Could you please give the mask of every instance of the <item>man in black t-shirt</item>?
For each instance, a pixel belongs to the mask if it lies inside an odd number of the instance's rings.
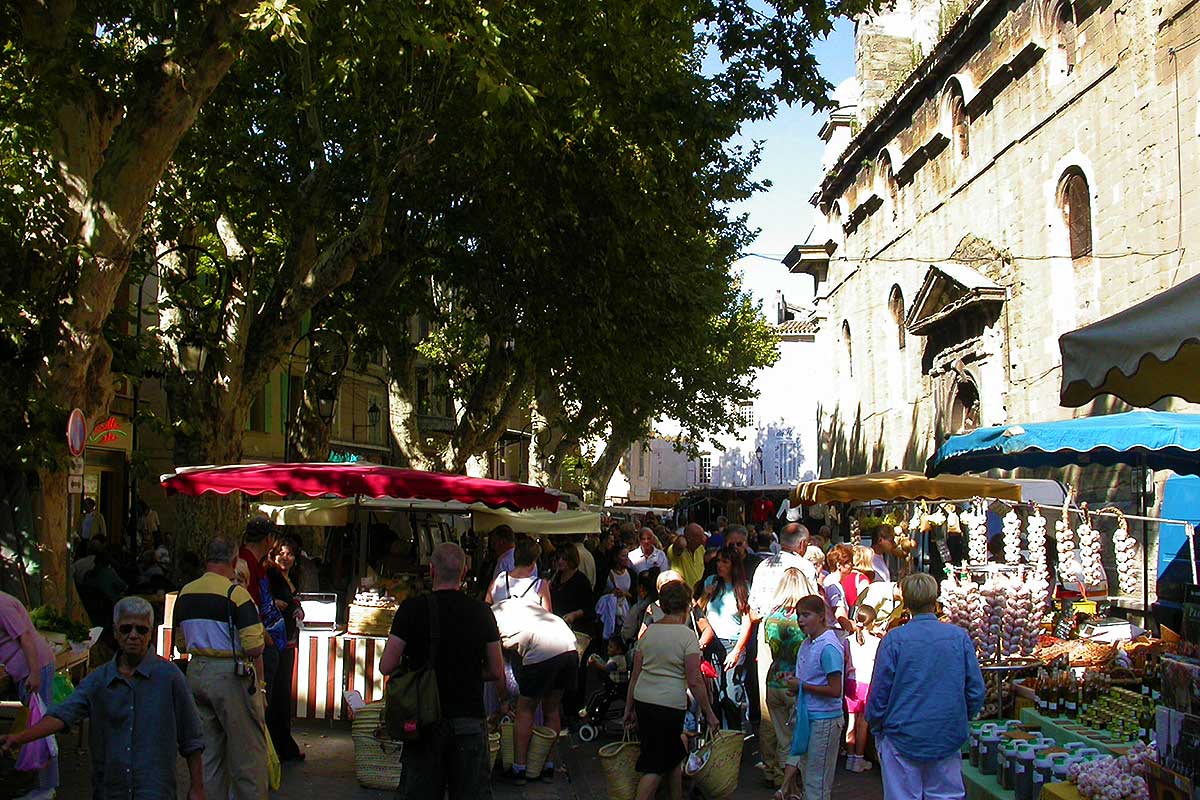
[[[444,543],[436,547],[431,555],[432,594],[409,599],[397,610],[379,668],[390,676],[403,662],[417,669],[427,663],[430,652],[430,602],[436,609],[440,637],[435,667],[443,720],[437,730],[418,742],[406,743],[401,753],[402,769],[399,796],[404,800],[442,800],[448,792],[450,800],[492,797],[482,683],[502,679],[504,672],[498,628],[489,606],[462,594],[460,588],[467,569],[465,552],[456,544]]]

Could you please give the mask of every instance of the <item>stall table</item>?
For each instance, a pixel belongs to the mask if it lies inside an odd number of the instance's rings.
[[[1050,718],[1040,714],[1034,709],[1026,708],[1021,711],[1020,718],[1024,724],[1041,726],[1041,732],[1061,745],[1071,742],[1081,742],[1104,753],[1120,755],[1128,748],[1128,744],[1102,743],[1062,726],[1070,721],[1064,718]],[[964,759],[962,770],[967,800],[1014,800],[1014,791],[1001,788],[996,775],[985,775],[977,768]],[[1042,800],[1082,800],[1073,783],[1048,783],[1042,788]]]
[[[339,720],[346,716],[344,691],[358,691],[367,704],[384,699],[385,676],[377,668],[387,637],[362,636],[348,633],[338,628],[329,630],[300,630],[293,672],[293,710],[296,718]],[[165,625],[160,627],[157,638],[157,652],[168,658],[173,650],[173,630]]]

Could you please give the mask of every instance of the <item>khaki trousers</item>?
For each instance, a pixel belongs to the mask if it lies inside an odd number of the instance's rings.
[[[205,747],[203,755],[205,790],[208,797],[224,800],[268,800],[268,772],[263,690],[257,687],[252,695],[248,691],[257,679],[235,675],[233,660],[193,656],[189,662],[187,677],[196,702],[202,726]]]
[[[760,720],[758,731],[758,739],[760,754],[764,767],[764,777],[775,786],[780,786],[783,778],[784,760],[791,744],[790,734],[784,741],[778,741],[777,732],[779,728],[774,720],[781,712],[777,709],[773,709],[769,700],[770,691],[766,685],[768,674],[772,663],[770,657],[771,651],[765,637],[765,625],[760,622],[755,633],[759,642],[756,676],[759,690]],[[787,717],[786,712],[781,722],[786,723]],[[784,758],[779,757],[782,751]]]
[[[769,723],[772,729],[772,735],[774,742],[775,763],[777,772],[771,773],[769,769],[767,774],[778,777],[777,784],[782,782],[782,770],[789,756],[793,737],[794,721],[792,714],[797,701],[797,695],[791,694],[785,689],[767,688],[768,699],[767,704],[770,715]],[[766,748],[765,742],[761,747]],[[765,724],[768,718],[764,717]]]

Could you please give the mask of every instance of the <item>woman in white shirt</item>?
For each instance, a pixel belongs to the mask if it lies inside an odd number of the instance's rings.
[[[540,549],[539,545],[531,539],[524,539],[516,545],[514,553],[514,569],[499,573],[486,593],[485,600],[491,606],[510,598],[519,599],[532,604],[541,605],[546,611],[552,611],[551,597],[548,583],[536,575],[535,568]]]
[[[687,622],[691,605],[691,590],[681,581],[672,581],[661,588],[658,601],[665,616],[646,630],[639,643],[627,692],[625,718],[626,726],[636,722],[641,750],[635,767],[642,776],[638,785],[637,800],[650,800],[655,797],[661,783],[666,779],[671,799],[678,800],[682,795],[682,766],[686,753],[682,737],[688,689],[699,702],[710,730],[715,731],[720,724],[710,703],[700,670],[700,650],[697,636]]]

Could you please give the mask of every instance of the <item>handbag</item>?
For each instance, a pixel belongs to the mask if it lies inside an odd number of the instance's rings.
[[[386,687],[384,714],[384,726],[388,734],[394,739],[407,742],[417,741],[427,735],[431,728],[442,721],[439,690],[437,685],[436,664],[440,634],[435,595],[429,594],[428,601],[430,620],[430,647],[428,659],[424,665],[416,668],[403,665],[389,677]]]

